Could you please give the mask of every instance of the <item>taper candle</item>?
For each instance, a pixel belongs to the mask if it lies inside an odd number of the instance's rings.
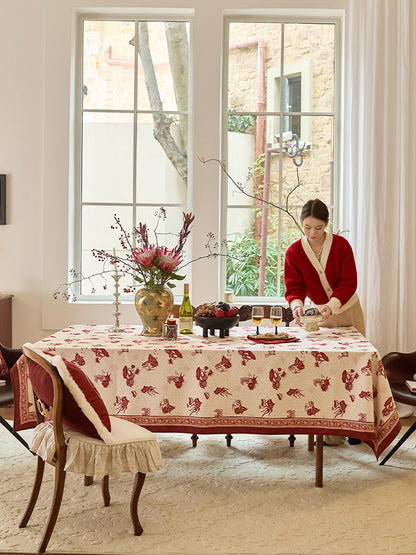
[[[116,254],[114,246],[113,248],[113,254],[115,261],[114,265],[115,267],[115,274],[117,277],[118,273],[117,264],[116,258]]]

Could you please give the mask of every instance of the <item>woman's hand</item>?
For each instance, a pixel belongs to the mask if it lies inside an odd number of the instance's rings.
[[[297,324],[302,327],[302,323],[299,317],[303,315],[303,307],[298,306],[294,309],[293,314],[293,315]]]
[[[321,310],[322,320],[323,321],[327,320],[332,314],[332,311],[329,306],[325,305]]]

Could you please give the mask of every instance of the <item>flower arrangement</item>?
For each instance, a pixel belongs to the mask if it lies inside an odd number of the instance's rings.
[[[189,265],[203,259],[210,259],[223,256],[220,252],[220,246],[212,232],[207,233],[208,239],[205,247],[209,253],[183,263],[183,257],[184,247],[191,231],[191,226],[196,216],[190,213],[183,213],[183,222],[175,247],[169,250],[166,246],[160,244],[158,228],[160,221],[166,219],[166,209],[162,207],[156,212],[156,224],[153,231],[155,239],[151,243],[147,225],[141,223],[130,233],[126,231],[119,217],[114,213],[114,223],[111,228],[120,230],[119,240],[123,250],[123,255],[116,255],[114,249],[112,254],[102,249],[92,249],[92,255],[102,262],[102,270],[86,276],[73,269],[70,270],[71,281],[59,285],[53,294],[54,299],[61,297],[65,300],[76,302],[77,298],[74,290],[74,286],[85,281],[91,284],[90,294],[96,294],[95,278],[102,280],[102,290],[108,290],[107,277],[119,272],[120,276],[130,275],[136,283],[123,288],[124,293],[134,292],[139,284],[152,287],[166,285],[171,288],[175,287],[174,280],[183,280],[186,276],[177,273]],[[224,240],[221,247],[225,248],[226,244]]]
[[[183,224],[179,233],[177,245],[170,250],[165,246],[159,245],[157,229],[160,221],[166,219],[166,211],[162,206],[156,214],[157,222],[154,232],[155,240],[152,244],[149,239],[149,232],[146,224],[139,223],[133,230],[131,234],[126,231],[118,217],[114,215],[115,223],[111,228],[120,230],[121,234],[119,239],[122,247],[125,252],[124,256],[116,256],[103,250],[93,249],[92,253],[96,258],[104,263],[108,261],[117,267],[122,274],[130,274],[139,284],[143,284],[149,287],[162,287],[166,285],[171,288],[176,287],[172,280],[182,280],[186,277],[175,272],[183,261],[182,252],[191,230],[191,226],[195,217],[190,213],[183,213]],[[134,288],[125,288],[123,292],[129,292]]]

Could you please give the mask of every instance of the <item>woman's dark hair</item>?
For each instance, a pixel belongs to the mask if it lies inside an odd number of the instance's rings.
[[[302,223],[305,218],[306,218],[311,216],[315,218],[323,221],[328,224],[329,218],[329,212],[327,206],[321,200],[317,199],[313,199],[308,201],[302,208],[300,219]]]

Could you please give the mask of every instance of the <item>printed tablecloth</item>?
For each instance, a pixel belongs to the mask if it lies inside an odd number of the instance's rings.
[[[201,329],[196,327],[193,335],[181,335],[176,341],[142,336],[140,326],[127,326],[125,333],[112,333],[110,326],[90,325],[74,325],[37,342],[34,346],[48,353],[56,353],[77,364],[92,380],[101,394],[110,414],[124,417],[156,432],[293,434],[340,435],[359,438],[370,445],[377,457],[393,440],[400,429],[400,422],[380,356],[375,348],[354,328],[322,328],[317,332],[307,332],[302,328],[284,328],[300,341],[270,345],[254,343],[247,338],[254,328],[238,327],[231,329],[229,337],[211,336],[203,339]],[[21,428],[33,425],[33,408],[29,390],[24,383],[25,366],[20,361],[20,397],[17,409]]]

